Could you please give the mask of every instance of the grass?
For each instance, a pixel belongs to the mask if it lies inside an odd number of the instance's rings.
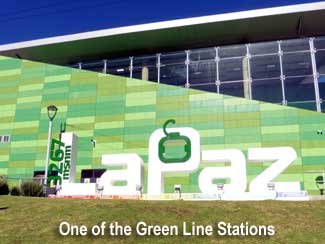
[[[325,201],[299,202],[283,202],[275,201],[253,202],[228,202],[220,201],[211,202],[159,201],[116,200],[84,199],[53,199],[6,196],[0,196],[0,244],[37,243],[49,243],[53,244],[76,243],[80,244],[85,243],[185,243],[294,243],[325,243]],[[221,220],[233,224],[238,224],[247,222],[251,225],[274,225],[276,233],[271,237],[258,237],[254,236],[238,237],[229,236],[225,237],[218,236],[215,231],[213,236],[198,237],[178,236],[147,236],[143,237],[135,235],[134,230],[138,221],[144,221],[148,224],[169,225],[177,225],[181,227],[183,221],[206,225],[214,225]],[[61,236],[58,231],[59,225],[62,221],[67,221],[72,224],[79,225],[85,224],[88,228],[103,221],[110,222],[117,221],[123,225],[130,225],[133,230],[133,235],[126,237],[113,237],[108,235],[97,237],[91,235],[83,236]]]

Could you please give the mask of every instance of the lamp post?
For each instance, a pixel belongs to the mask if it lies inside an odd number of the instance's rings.
[[[47,152],[46,156],[45,173],[44,179],[45,191],[47,187],[48,170],[50,154],[50,148],[51,144],[52,134],[53,121],[57,113],[58,109],[55,105],[49,105],[47,108],[47,112],[49,120],[49,126],[48,137]],[[46,192],[45,193],[46,195]]]
[[[315,180],[316,182],[316,186],[319,188],[321,195],[323,195],[325,190],[325,170],[322,171],[322,176],[319,178],[318,176]],[[317,135],[323,135],[323,130],[317,130]],[[320,188],[320,184],[323,184],[323,189]],[[322,183],[320,182],[321,180],[322,178]]]

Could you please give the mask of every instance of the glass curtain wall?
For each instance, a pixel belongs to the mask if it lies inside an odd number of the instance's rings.
[[[141,56],[78,63],[70,67],[72,67],[140,79],[161,83],[185,87],[223,94],[302,108],[321,112],[325,110],[325,105],[321,106],[322,100],[325,96],[325,36],[315,38],[307,38],[227,46],[205,48]]]

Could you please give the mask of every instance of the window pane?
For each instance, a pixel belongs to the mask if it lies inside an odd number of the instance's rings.
[[[82,69],[88,70],[96,72],[103,72],[104,65],[104,61],[94,61],[96,62],[92,62],[82,63]]]
[[[285,89],[286,99],[288,102],[305,101],[313,101],[315,100],[315,96],[314,87],[313,77],[301,77],[297,78],[286,78],[285,81]]]
[[[305,53],[296,53],[284,54],[283,57],[283,70],[284,74],[286,77],[295,76],[312,75],[312,70],[311,57],[309,52]]]
[[[198,62],[190,64],[190,84],[197,84],[212,83],[214,84],[216,80],[216,63],[214,62]]]
[[[314,40],[314,45],[316,49],[325,49],[325,37],[316,37]]]
[[[221,81],[236,81],[243,80],[243,70],[242,72],[243,66],[244,58],[233,58],[235,59],[230,59],[220,60],[219,65],[219,76]]]
[[[190,55],[190,60],[193,61],[204,61],[208,60],[212,61],[216,58],[215,57],[216,52],[214,48],[204,48],[206,49],[201,49],[191,50]]]
[[[68,67],[78,69],[79,69],[79,64],[75,64],[71,65],[66,66]]]
[[[208,84],[204,85],[195,85],[190,87],[194,89],[201,90],[211,92],[217,93],[217,86],[214,84]]]
[[[219,57],[222,58],[237,57],[241,57],[245,56],[247,52],[246,49],[246,45],[233,45],[235,46],[230,46],[220,47],[218,53],[219,53]]]
[[[249,51],[251,55],[269,54],[274,53],[274,54],[278,53],[278,43],[276,42],[262,42],[264,43],[259,43],[251,44],[249,47]]]
[[[320,97],[323,101],[322,108],[324,107],[325,110],[325,75],[320,75],[319,79],[318,77],[318,82]]]
[[[220,86],[220,93],[222,94],[234,96],[239,97],[244,97],[244,89],[243,82],[235,82],[231,83],[222,83]]]
[[[323,51],[317,51],[316,54],[316,64],[318,73],[323,74],[325,74],[325,50]]]
[[[136,79],[141,79],[145,80],[152,81],[156,82],[157,80],[157,68],[152,66],[144,66],[142,67],[134,67],[133,70],[133,75],[132,77]]]
[[[156,60],[156,56],[141,56],[139,57],[134,57],[133,60],[133,78],[141,79],[146,80],[153,81],[157,81],[157,73]]]
[[[205,49],[201,49],[191,50],[190,55],[190,60],[193,61],[205,61],[209,60],[210,61],[214,61],[216,54],[216,50],[213,48],[203,48]]]
[[[182,65],[162,65],[160,68],[160,82],[163,83],[173,85],[181,86],[185,84],[186,82],[186,68],[184,64],[180,64]]]
[[[157,64],[156,57],[157,56],[141,56],[137,57],[134,57],[133,60],[133,68],[136,67],[140,67],[142,68],[143,66],[150,67],[156,67],[156,62]]]
[[[128,59],[117,59],[115,60],[108,60],[107,63],[107,73],[117,75],[129,77],[130,75],[129,64],[130,66],[130,60]]]
[[[268,56],[263,56],[253,57],[250,59],[251,69],[251,75],[252,79],[260,79],[271,78],[280,77],[280,67],[279,56],[277,55],[270,55]]]
[[[309,41],[309,39],[293,39],[295,40],[290,40],[282,41],[281,46],[282,51],[285,52],[292,52],[306,50],[310,50]]]
[[[296,107],[297,108],[309,110],[314,110],[314,111],[318,110],[316,108],[316,103],[314,102],[306,102],[292,103],[288,102],[288,106]]]
[[[252,99],[262,101],[274,103],[281,103],[283,99],[282,95],[282,91],[281,80],[279,79],[272,79],[268,80],[259,80],[257,81],[253,80],[252,85]]]
[[[185,50],[180,52],[169,53],[161,54],[160,60],[161,64],[171,65],[174,64],[185,64],[186,56]]]

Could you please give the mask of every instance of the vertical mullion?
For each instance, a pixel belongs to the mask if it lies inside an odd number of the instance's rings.
[[[283,53],[281,46],[281,41],[278,41],[278,52],[280,67],[280,78],[281,82],[282,96],[282,105],[287,105],[287,102],[285,92],[285,83],[284,85],[285,79],[285,75],[283,73],[283,63],[282,59]]]
[[[129,70],[130,72],[130,78],[134,77],[133,76],[133,56],[131,56],[130,58],[129,56],[130,62]]]
[[[159,52],[157,55],[157,65],[156,63],[157,71],[157,83],[160,83],[160,74],[161,60],[161,55]]]
[[[250,62],[251,56],[249,50],[249,48],[250,44],[246,44],[246,51],[248,71],[248,76],[249,90],[248,88],[249,92],[249,99],[252,99],[252,84],[251,71]]]
[[[219,60],[220,62],[219,53],[219,47],[215,47],[215,55],[216,71],[216,81],[215,81],[217,89],[217,92],[219,95],[220,91],[220,86],[221,84],[219,74]]]
[[[317,112],[321,112],[321,101],[319,93],[318,79],[318,75],[317,71],[316,62],[315,56],[316,50],[314,47],[314,38],[309,38],[310,53],[311,57],[312,67],[314,84],[315,94],[316,104]]]
[[[190,56],[190,51],[188,50],[184,51],[186,52],[186,58],[185,62],[186,68],[186,82],[185,87],[188,88],[190,87],[189,76],[189,69],[190,59],[189,54]]]
[[[107,60],[106,59],[102,61],[104,62],[103,73],[105,73],[106,75],[107,71]]]

